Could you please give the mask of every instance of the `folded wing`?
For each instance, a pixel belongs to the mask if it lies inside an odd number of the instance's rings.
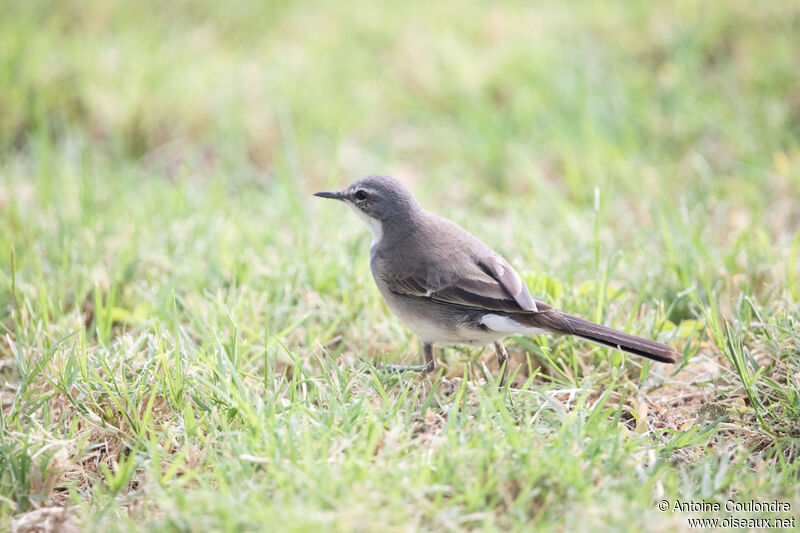
[[[524,283],[514,269],[496,253],[470,262],[458,262],[459,268],[451,271],[443,270],[439,264],[436,269],[426,268],[423,264],[407,277],[388,279],[386,281],[392,291],[398,294],[422,298],[427,298],[440,303],[478,309],[513,313],[538,311],[536,303]]]

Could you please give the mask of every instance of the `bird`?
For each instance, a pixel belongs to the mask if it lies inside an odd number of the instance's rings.
[[[436,367],[433,349],[435,345],[493,345],[501,373],[500,386],[504,384],[508,369],[508,354],[502,341],[511,335],[556,334],[572,335],[602,345],[664,363],[676,363],[678,352],[668,345],[619,331],[564,312],[533,297],[521,277],[509,262],[478,238],[454,222],[424,209],[405,185],[397,179],[383,175],[371,175],[357,181],[345,189],[315,192],[314,196],[341,201],[353,210],[371,232],[370,267],[375,284],[389,308],[421,340],[425,361],[423,365],[384,365],[387,371],[433,372]]]

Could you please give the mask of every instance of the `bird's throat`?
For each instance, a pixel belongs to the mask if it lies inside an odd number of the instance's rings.
[[[380,220],[369,216],[358,208],[349,203],[347,204],[364,223],[373,235],[372,245],[373,247],[380,243],[384,235],[383,224]]]

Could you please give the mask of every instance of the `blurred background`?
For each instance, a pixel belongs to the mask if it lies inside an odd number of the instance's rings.
[[[0,131],[4,153],[31,149],[35,139],[80,140],[100,152],[155,167],[189,160],[198,172],[220,169],[305,184],[352,178],[381,169],[413,179],[431,178],[439,187],[457,179],[471,190],[556,192],[577,202],[592,201],[591,184],[613,187],[621,193],[654,191],[676,197],[697,191],[721,194],[734,188],[774,201],[796,190],[779,178],[794,162],[800,116],[798,85],[798,10],[794,2],[666,2],[656,6],[649,2],[466,2],[375,2],[357,8],[349,2],[169,2],[39,2],[3,2]],[[627,180],[633,165],[643,172]]]

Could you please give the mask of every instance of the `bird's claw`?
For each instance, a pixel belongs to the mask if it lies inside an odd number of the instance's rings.
[[[388,373],[418,372],[421,373],[429,373],[433,371],[436,366],[432,364],[420,365],[401,365],[383,364],[381,366],[381,370]]]

